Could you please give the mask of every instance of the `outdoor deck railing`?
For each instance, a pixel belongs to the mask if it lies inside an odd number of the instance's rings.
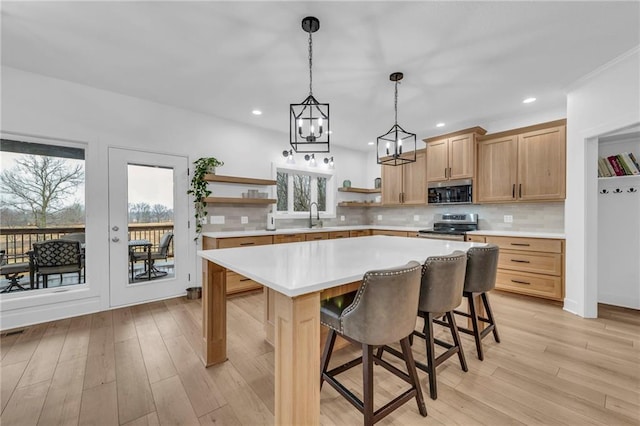
[[[32,249],[33,243],[47,240],[63,238],[66,234],[86,232],[84,226],[72,226],[68,227],[32,228],[23,227],[21,228],[0,228],[0,250],[5,250],[8,263],[28,262],[28,252]],[[150,241],[155,246],[157,246],[163,234],[168,231],[173,230],[173,224],[169,223],[156,224],[152,223],[148,224],[129,224],[128,233],[129,240],[145,239]],[[173,257],[173,239],[169,248],[169,257]]]

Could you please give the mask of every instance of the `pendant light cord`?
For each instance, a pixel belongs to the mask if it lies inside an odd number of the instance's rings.
[[[309,53],[308,57],[309,61],[309,81],[310,79],[309,86],[309,93],[311,97],[312,95],[312,33],[310,30],[309,32],[308,49]]]
[[[398,106],[397,108],[398,102],[398,83],[399,83],[396,79],[395,84],[395,95],[394,102],[395,118],[395,122],[396,126],[398,122],[397,116],[398,118]]]

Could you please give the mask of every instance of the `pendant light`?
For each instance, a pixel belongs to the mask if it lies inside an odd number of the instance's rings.
[[[312,34],[318,30],[320,25],[318,19],[314,17],[307,17],[302,20],[302,29],[309,34],[308,39],[309,81],[309,95],[301,104],[290,104],[290,143],[294,151],[300,153],[315,153],[330,152],[329,104],[324,104],[317,101],[313,95],[312,88]]]
[[[397,110],[398,96],[398,85],[404,74],[400,72],[395,72],[390,75],[390,80],[395,82],[394,107],[395,111],[395,123],[387,133],[377,138],[377,164],[396,166],[408,163],[416,162],[416,134],[407,132],[398,124],[398,114]]]

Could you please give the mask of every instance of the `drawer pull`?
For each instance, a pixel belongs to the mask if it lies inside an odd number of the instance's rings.
[[[531,283],[529,282],[517,280],[512,280],[514,279],[510,280],[514,283],[521,284],[530,285]]]
[[[511,259],[511,262],[522,263],[527,263],[527,264],[531,262],[527,260]]]
[[[252,279],[248,278],[245,278],[238,280],[242,282],[246,281],[250,281]]]
[[[246,243],[242,243],[239,245],[244,246],[253,245],[256,243],[252,242],[244,242]]]
[[[528,243],[509,243],[513,246],[525,246],[527,247],[531,245]]]

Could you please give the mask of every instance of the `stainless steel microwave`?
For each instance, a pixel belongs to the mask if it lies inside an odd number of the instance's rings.
[[[434,205],[453,204],[472,204],[472,179],[461,179],[442,182],[432,182],[428,184],[428,204]]]

